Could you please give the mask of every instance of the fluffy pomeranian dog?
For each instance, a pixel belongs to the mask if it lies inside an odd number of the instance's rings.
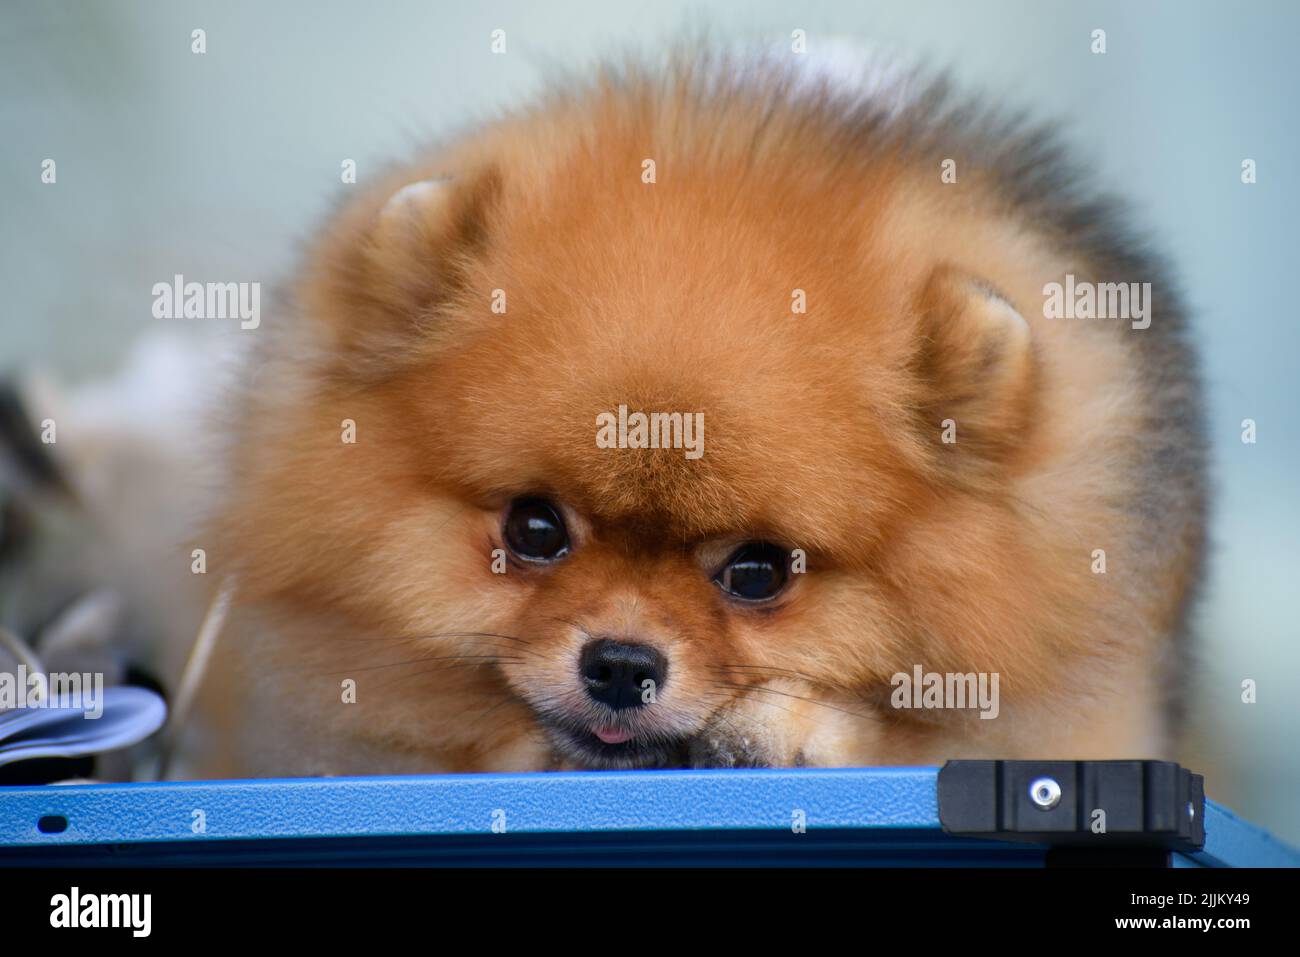
[[[798,67],[688,51],[659,67],[614,66],[430,154],[359,193],[320,234],[282,310],[264,320],[234,423],[229,487],[209,547],[209,569],[233,575],[233,606],[204,689],[208,737],[190,766],[209,775],[392,773],[596,768],[920,764],[958,757],[1157,757],[1169,754],[1189,652],[1183,634],[1201,563],[1205,504],[1199,384],[1176,291],[1109,201],[1088,193],[1054,139],[901,76],[884,84],[831,82]],[[995,708],[905,689],[911,677],[994,678]],[[1120,288],[1146,294],[1142,322],[1104,314]],[[1093,307],[1053,311],[1049,290],[1102,289]]]

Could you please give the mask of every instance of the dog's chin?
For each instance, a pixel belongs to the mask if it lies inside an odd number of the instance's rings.
[[[643,731],[634,733],[627,740],[614,743],[602,740],[595,731],[574,720],[552,715],[542,715],[540,721],[557,753],[570,763],[584,769],[599,770],[622,770],[656,768],[677,768],[687,766],[690,753],[690,740],[684,737],[667,737]]]

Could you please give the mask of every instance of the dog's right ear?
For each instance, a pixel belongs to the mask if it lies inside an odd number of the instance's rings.
[[[920,308],[919,349],[914,367],[922,389],[920,407],[922,429],[934,447],[955,464],[980,466],[1020,446],[1031,419],[1037,373],[1033,341],[1028,324],[1008,300],[979,279],[942,266],[932,274],[921,295]],[[950,427],[950,435],[938,442],[946,425]]]
[[[500,175],[493,166],[460,174],[401,183],[382,190],[343,214],[320,247],[301,294],[311,313],[328,324],[334,344],[352,353],[393,354],[440,321],[442,307],[463,287],[468,266],[487,241],[491,216],[500,188]]]

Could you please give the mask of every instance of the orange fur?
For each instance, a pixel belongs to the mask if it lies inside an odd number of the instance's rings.
[[[1199,565],[1202,509],[1195,429],[1159,438],[1170,393],[1195,406],[1195,379],[1150,375],[1174,339],[1101,322],[1044,320],[1041,287],[1069,272],[1107,279],[1114,261],[1075,241],[1061,217],[1013,195],[995,164],[981,166],[976,136],[954,133],[961,185],[942,185],[925,130],[851,112],[826,90],[801,95],[774,78],[711,89],[690,61],[666,75],[606,75],[397,172],[349,207],[323,236],[294,289],[295,311],[262,353],[244,400],[214,561],[238,575],[237,603],[207,700],[220,743],[198,766],[228,774],[537,769],[584,764],[558,745],[539,715],[576,707],[575,658],[588,633],[654,643],[671,661],[660,699],[631,720],[642,737],[686,743],[684,762],[793,764],[919,763],[961,756],[1160,756],[1170,747],[1164,708],[1171,656]],[[574,542],[571,556],[550,567],[489,568],[510,500],[540,493],[562,505]],[[1001,674],[1001,716],[989,722],[965,712],[901,712],[888,707],[891,674],[925,670]],[[732,545],[755,538],[806,551],[808,570],[767,607],[740,606],[709,579]],[[706,451],[597,449],[594,417],[618,407],[704,413]],[[1184,475],[1161,470],[1141,448],[1169,440],[1191,449]],[[434,194],[384,206],[401,185],[435,175],[452,178]],[[1184,496],[1159,510],[1136,506],[1155,484],[1183,483]],[[1028,329],[1009,325],[985,285],[1016,307]],[[1090,572],[1092,549],[1106,549],[1108,574]],[[357,704],[339,702],[343,679],[357,681]],[[957,421],[957,444],[940,442],[942,419]],[[807,314],[790,314],[794,289],[807,292]],[[340,442],[342,420],[357,422],[357,444]],[[490,311],[494,289],[508,294],[506,315]],[[655,159],[657,182],[641,182],[642,159]]]

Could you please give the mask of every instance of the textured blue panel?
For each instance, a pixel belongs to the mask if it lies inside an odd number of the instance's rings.
[[[42,845],[222,839],[410,835],[493,834],[493,822],[502,818],[508,834],[778,829],[789,832],[796,809],[804,811],[808,829],[939,829],[934,769],[889,768],[872,770],[750,770],[601,772],[310,779],[37,787],[0,790],[0,845]],[[63,833],[41,833],[36,821],[52,814],[67,818]],[[192,833],[196,809],[203,811],[205,833]]]

